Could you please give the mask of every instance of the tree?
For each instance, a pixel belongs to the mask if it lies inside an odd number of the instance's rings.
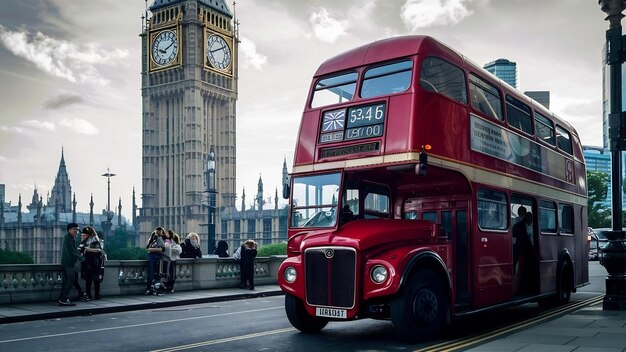
[[[107,253],[107,258],[110,260],[147,260],[147,253],[148,253],[146,248],[136,247],[128,247],[124,248],[119,248]]]
[[[596,171],[587,171],[588,206],[588,225],[595,228],[604,227],[611,227],[611,211],[602,203],[606,200],[609,179],[609,175],[605,173]]]
[[[0,248],[0,264],[34,264],[33,258],[28,255],[24,253],[20,252],[16,252]]]
[[[128,247],[128,232],[124,228],[119,228],[115,230],[113,235],[108,238],[105,244],[105,249],[107,253],[117,251],[115,250],[122,249]]]

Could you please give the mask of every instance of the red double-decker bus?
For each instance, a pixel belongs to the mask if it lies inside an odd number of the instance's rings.
[[[534,301],[567,302],[577,287],[588,284],[586,175],[580,139],[573,126],[441,42],[427,36],[408,36],[377,41],[326,60],[314,75],[301,121],[289,187],[290,208],[288,257],[280,267],[279,284],[286,295],[284,308],[292,325],[303,332],[318,332],[329,322],[364,318],[391,319],[399,337],[409,341],[435,336],[455,317],[498,307]]]

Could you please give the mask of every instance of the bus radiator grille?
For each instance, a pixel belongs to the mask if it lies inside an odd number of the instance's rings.
[[[355,287],[356,255],[355,250],[350,248],[332,247],[326,247],[322,248],[313,248],[305,250],[305,261],[304,261],[306,280],[306,293],[307,303],[311,305],[350,308],[354,307]]]

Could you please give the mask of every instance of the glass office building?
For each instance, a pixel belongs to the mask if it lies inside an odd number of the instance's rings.
[[[485,64],[483,68],[495,75],[502,80],[513,87],[517,89],[517,78],[518,80],[516,63],[502,58]]]

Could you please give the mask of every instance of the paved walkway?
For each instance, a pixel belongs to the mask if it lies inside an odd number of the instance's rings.
[[[626,352],[626,311],[603,311],[601,301],[600,303],[582,308],[562,316],[502,337],[496,340],[467,350],[473,352],[597,352]]]
[[[475,346],[467,350],[473,352],[602,352],[626,352],[626,312],[612,311],[602,311],[602,303],[584,307],[554,319],[545,319],[542,323],[530,325],[512,333],[503,333],[495,340]],[[100,300],[87,302],[75,302],[77,306],[61,307],[55,302],[31,303],[0,306],[0,324],[33,320],[49,319],[80,315],[98,314],[123,311],[147,309],[259,297],[283,295],[278,285],[262,285],[251,291],[233,288],[178,292],[157,296],[147,296],[141,295],[104,297]]]

